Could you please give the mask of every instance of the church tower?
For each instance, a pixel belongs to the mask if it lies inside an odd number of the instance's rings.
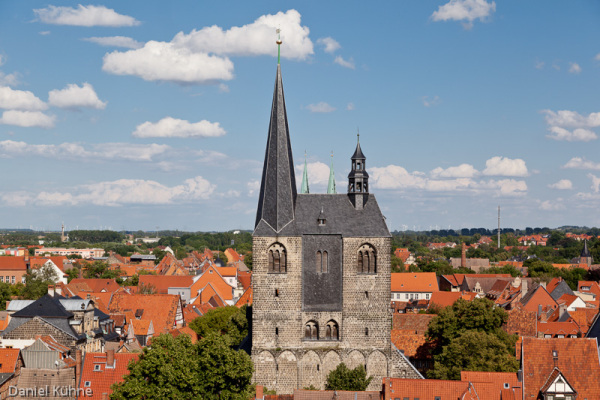
[[[366,160],[358,144],[352,159],[352,168],[348,193],[297,193],[289,132],[283,92],[281,68],[278,63],[253,241],[252,359],[254,363],[254,382],[282,394],[293,393],[294,389],[312,386],[324,390],[327,375],[342,362],[350,368],[365,366],[368,375],[374,377],[368,390],[380,390],[382,377],[398,377],[417,378],[421,376],[391,343],[390,289],[390,267],[391,235],[375,198],[368,190],[368,175],[364,167]]]

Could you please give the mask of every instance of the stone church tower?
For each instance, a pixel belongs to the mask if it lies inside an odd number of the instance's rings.
[[[419,374],[391,343],[390,286],[390,248],[391,236],[374,195],[369,193],[368,176],[365,167],[366,160],[359,143],[352,158],[347,194],[297,194],[296,183],[280,67],[278,63],[253,242],[253,258],[252,357],[255,369],[254,381],[280,394],[292,393],[294,389],[312,386],[323,390],[328,373],[342,362],[352,369],[362,364],[373,379],[369,390],[380,390],[383,376],[419,378]]]

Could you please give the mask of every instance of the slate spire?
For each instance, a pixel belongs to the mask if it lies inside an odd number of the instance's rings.
[[[356,210],[362,210],[367,201],[369,196],[368,185],[368,180],[369,176],[365,169],[366,159],[361,149],[359,139],[359,134],[357,134],[357,147],[351,159],[352,163],[352,169],[348,176],[349,181],[348,186],[348,195]]]
[[[305,152],[304,168],[301,186],[301,193],[304,194],[308,194],[309,192],[308,176],[307,171],[307,167],[306,154]]]
[[[586,257],[591,257],[591,254],[588,248],[587,241],[586,239],[584,242],[584,247],[581,253],[581,257],[583,257],[588,258]]]
[[[277,69],[266,150],[255,227],[262,221],[269,225],[274,231],[278,232],[294,219],[294,212],[297,193],[293,161],[283,89],[280,64],[278,64]]]

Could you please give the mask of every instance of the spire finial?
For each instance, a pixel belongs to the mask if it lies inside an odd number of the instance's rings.
[[[359,129],[357,126],[357,143],[359,143],[360,134],[359,133]]]
[[[276,32],[278,36],[276,42],[278,46],[278,64],[280,64],[280,47],[282,43],[281,36],[280,34],[281,30],[279,27],[276,31]]]

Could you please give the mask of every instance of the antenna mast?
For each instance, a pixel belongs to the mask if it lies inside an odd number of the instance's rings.
[[[498,206],[498,228],[497,235],[498,249],[500,249],[500,231],[501,233],[500,224],[500,206]]]

